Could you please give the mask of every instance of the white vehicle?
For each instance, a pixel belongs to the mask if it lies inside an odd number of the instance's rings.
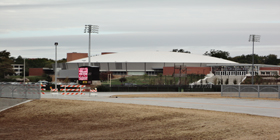
[[[49,82],[47,81],[38,81],[37,84],[47,85]]]

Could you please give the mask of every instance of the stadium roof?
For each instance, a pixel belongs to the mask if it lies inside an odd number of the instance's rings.
[[[211,63],[238,64],[238,63],[231,61],[219,58],[202,55],[191,54],[187,53],[169,52],[124,52],[120,53],[115,53],[97,56],[92,56],[91,58],[91,62],[94,63],[103,63],[118,62],[139,63],[144,63],[142,62],[151,63]],[[88,57],[68,62],[66,63],[87,63],[88,61]]]

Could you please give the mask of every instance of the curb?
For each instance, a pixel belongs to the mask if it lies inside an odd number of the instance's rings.
[[[1,110],[0,111],[1,112],[16,106],[26,103],[31,101],[33,100],[28,100],[23,102],[22,102],[12,106],[6,108]]]

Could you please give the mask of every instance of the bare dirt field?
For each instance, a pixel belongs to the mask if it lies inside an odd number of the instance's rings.
[[[89,139],[247,139],[280,139],[280,118],[266,117],[232,113],[187,109],[174,108],[150,106],[112,103],[85,101],[70,100],[50,99],[41,99],[26,103],[4,111],[0,113],[0,139]]]

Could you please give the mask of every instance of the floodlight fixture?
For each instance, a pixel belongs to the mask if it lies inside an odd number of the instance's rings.
[[[254,74],[255,76],[254,69],[254,42],[260,42],[260,35],[256,35],[252,34],[249,36],[249,42],[253,42],[252,53],[252,86],[254,83]]]
[[[98,25],[85,25],[84,33],[89,33],[89,46],[88,61],[88,66],[91,66],[91,60],[90,62],[91,53],[90,55],[91,47],[91,40],[90,42],[91,38],[91,33],[97,33],[98,35],[99,27]]]
[[[58,42],[56,42],[54,43],[55,47],[55,70],[54,68],[55,72],[55,90],[57,90],[57,48]]]

